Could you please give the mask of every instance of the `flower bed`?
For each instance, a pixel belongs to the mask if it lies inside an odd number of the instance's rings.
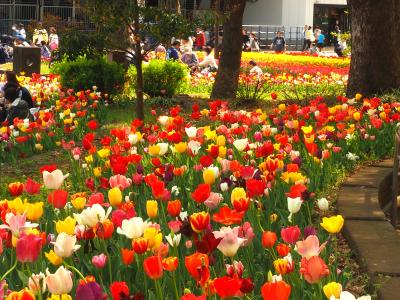
[[[97,125],[95,119],[101,107],[101,94],[95,91],[82,91],[75,93],[71,90],[63,92],[56,75],[44,76],[34,75],[32,78],[28,77],[21,77],[22,84],[30,90],[34,102],[40,109],[35,115],[35,121],[31,122],[27,119],[15,119],[13,124],[0,124],[0,162],[12,160],[45,150],[49,150],[61,145],[63,140],[68,140],[72,139],[79,140],[90,128],[94,130]]]
[[[320,96],[307,106],[279,104],[269,115],[260,110],[250,112],[230,110],[223,101],[210,102],[210,109],[200,111],[194,104],[192,113],[185,118],[178,107],[171,108],[168,116],[159,116],[157,124],[144,125],[134,120],[129,127],[113,129],[102,137],[90,132],[83,137],[81,146],[71,146],[71,171],[68,177],[54,165],[40,168],[42,180],[9,183],[7,199],[0,202],[2,251],[1,280],[6,280],[8,288],[15,291],[13,295],[33,299],[32,293],[36,293],[40,299],[62,294],[65,299],[101,299],[104,292],[116,299],[201,299],[226,299],[237,297],[247,299],[355,299],[345,291],[348,278],[347,266],[338,266],[337,235],[345,222],[341,216],[328,216],[329,203],[324,197],[324,188],[335,183],[341,173],[354,167],[357,160],[381,157],[391,153],[395,124],[399,119],[400,103],[384,104],[377,98],[362,100],[359,94],[355,100],[338,97],[338,104],[328,107]]]

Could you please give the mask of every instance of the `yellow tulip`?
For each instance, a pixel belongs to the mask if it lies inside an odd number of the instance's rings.
[[[28,220],[32,221],[36,221],[42,217],[44,210],[43,212],[43,207],[44,203],[42,202],[31,203],[25,202],[24,207],[25,205],[26,216]]]
[[[65,125],[72,124],[72,120],[73,122],[72,118],[67,118],[63,120],[63,122]]]
[[[247,197],[247,195],[245,189],[241,187],[236,187],[232,190],[231,195],[231,202],[233,203],[235,201],[242,199],[246,199]]]
[[[85,206],[86,202],[86,198],[84,197],[77,197],[73,199],[72,198],[71,202],[74,208],[80,210],[82,210]]]
[[[36,144],[35,145],[35,149],[39,151],[42,151],[43,149],[43,145],[42,145],[38,143]]]
[[[182,153],[186,152],[187,148],[187,143],[185,142],[181,142],[175,145],[175,151],[178,153]]]
[[[160,247],[162,240],[162,233],[158,232],[158,230],[157,229],[153,227],[150,227],[145,229],[143,237],[147,239],[148,241],[148,248],[151,250],[156,250]]]
[[[304,134],[308,135],[309,134],[313,131],[313,127],[310,125],[308,126],[302,126],[301,129],[302,130]]]
[[[354,112],[353,115],[353,117],[355,121],[359,121],[361,119],[361,115],[360,112]]]
[[[210,130],[206,130],[204,133],[205,137],[206,135],[207,140],[213,140],[217,137],[215,129],[214,131]]]
[[[333,296],[336,298],[334,299],[338,299],[340,298],[340,294],[342,291],[342,286],[340,283],[334,282],[330,282],[323,287],[323,289],[325,296],[329,299]]]
[[[286,109],[286,105],[284,104],[279,104],[278,108],[280,111],[284,111]]]
[[[215,172],[210,168],[208,168],[203,171],[203,178],[205,183],[210,185],[214,183],[215,181]]]
[[[99,157],[104,159],[105,158],[109,157],[110,155],[110,149],[104,148],[99,150],[98,149],[97,153]]]
[[[146,208],[147,214],[149,218],[156,218],[158,215],[158,202],[154,200],[148,200],[146,203]]]
[[[159,154],[161,149],[159,145],[151,145],[153,146],[149,146],[148,151],[150,155],[155,156]]]
[[[53,250],[48,251],[50,252],[45,252],[45,255],[49,262],[55,266],[58,266],[62,264],[63,263],[63,259],[61,257],[57,256]]]
[[[225,158],[227,154],[227,148],[225,146],[221,146],[220,145],[219,150],[218,156],[221,158]]]
[[[70,235],[73,235],[74,233],[75,228],[76,224],[76,220],[73,218],[69,216],[64,220],[60,220],[56,222],[56,230],[58,234],[62,233],[63,232]]]
[[[217,137],[217,145],[220,146],[225,146],[226,142],[226,140],[225,136],[221,135],[220,135],[218,136]]]
[[[358,93],[355,95],[355,99],[358,101],[362,99],[362,94]]]
[[[102,171],[101,167],[97,167],[93,169],[93,173],[96,178],[97,176],[97,178],[101,176],[101,171]]]
[[[340,232],[344,224],[344,219],[341,215],[337,215],[337,216],[328,217],[324,217],[322,223],[319,224],[328,232],[332,234]]]
[[[112,206],[118,206],[122,201],[123,196],[121,191],[118,187],[114,187],[108,191],[108,197],[109,201]]]
[[[57,295],[52,294],[50,298],[47,298],[47,300],[72,300],[72,297],[71,296],[67,294]]]
[[[93,162],[93,156],[91,155],[89,155],[85,157],[86,164],[87,163],[89,164]]]

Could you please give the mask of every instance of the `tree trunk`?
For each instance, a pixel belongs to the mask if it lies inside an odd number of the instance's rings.
[[[225,9],[229,14],[229,15],[224,22],[223,29],[223,39],[219,67],[211,95],[211,99],[234,99],[236,95],[241,60],[242,46],[242,26],[243,16],[246,0],[231,0],[225,2]]]
[[[215,12],[214,31],[214,57],[215,59],[219,59],[220,46],[218,40],[219,42],[219,28],[220,20],[219,22],[220,16],[220,0],[216,0],[215,7]]]
[[[176,13],[177,15],[181,15],[182,11],[181,13],[181,5],[180,0],[176,0]]]
[[[394,89],[400,88],[400,0],[348,0],[348,4],[350,13],[352,40],[352,54],[347,94],[350,98],[357,93],[361,93],[365,96],[369,96]]]
[[[143,88],[144,84],[143,83],[143,74],[142,63],[143,59],[142,54],[142,48],[140,43],[139,28],[140,21],[139,10],[138,0],[134,0],[134,4],[135,6],[133,19],[134,23],[134,35],[135,41],[134,39],[135,61],[135,65],[137,73],[136,84],[136,114],[138,119],[144,120],[144,109]]]

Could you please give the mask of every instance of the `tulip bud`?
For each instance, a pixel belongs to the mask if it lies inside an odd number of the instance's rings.
[[[114,187],[108,191],[108,197],[109,201],[112,206],[118,206],[122,201],[122,193],[118,187]]]
[[[320,198],[322,199],[318,199],[317,205],[318,203],[318,207],[321,211],[325,211],[329,210],[329,203],[327,199],[325,198]]]

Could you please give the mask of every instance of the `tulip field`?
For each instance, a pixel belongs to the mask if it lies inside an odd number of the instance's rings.
[[[351,100],[338,93],[334,104],[325,104],[324,95],[309,98],[307,103],[290,104],[278,103],[271,109],[234,110],[229,103],[220,100],[208,102],[205,109],[194,103],[189,112],[178,106],[154,111],[156,122],[146,123],[132,119],[131,124],[104,127],[103,120],[110,105],[107,96],[96,90],[81,91],[63,90],[56,75],[21,78],[29,88],[40,108],[35,121],[18,120],[0,127],[0,162],[17,168],[21,161],[38,153],[57,149],[66,155],[62,164],[50,160],[45,164],[37,164],[32,171],[33,176],[12,181],[0,179],[0,285],[0,299],[59,299],[96,300],[105,299],[194,300],[198,299],[331,300],[371,299],[370,295],[354,295],[347,290],[350,274],[347,266],[340,263],[342,255],[337,242],[346,219],[335,213],[327,192],[345,173],[354,169],[358,163],[391,155],[393,147],[393,135],[400,116],[400,102],[386,102],[378,98],[365,98],[359,94]],[[314,74],[309,77],[316,85],[337,75]],[[269,81],[282,80],[282,76],[266,75]],[[277,89],[278,98],[284,94]],[[336,61],[342,69],[342,60]]]

